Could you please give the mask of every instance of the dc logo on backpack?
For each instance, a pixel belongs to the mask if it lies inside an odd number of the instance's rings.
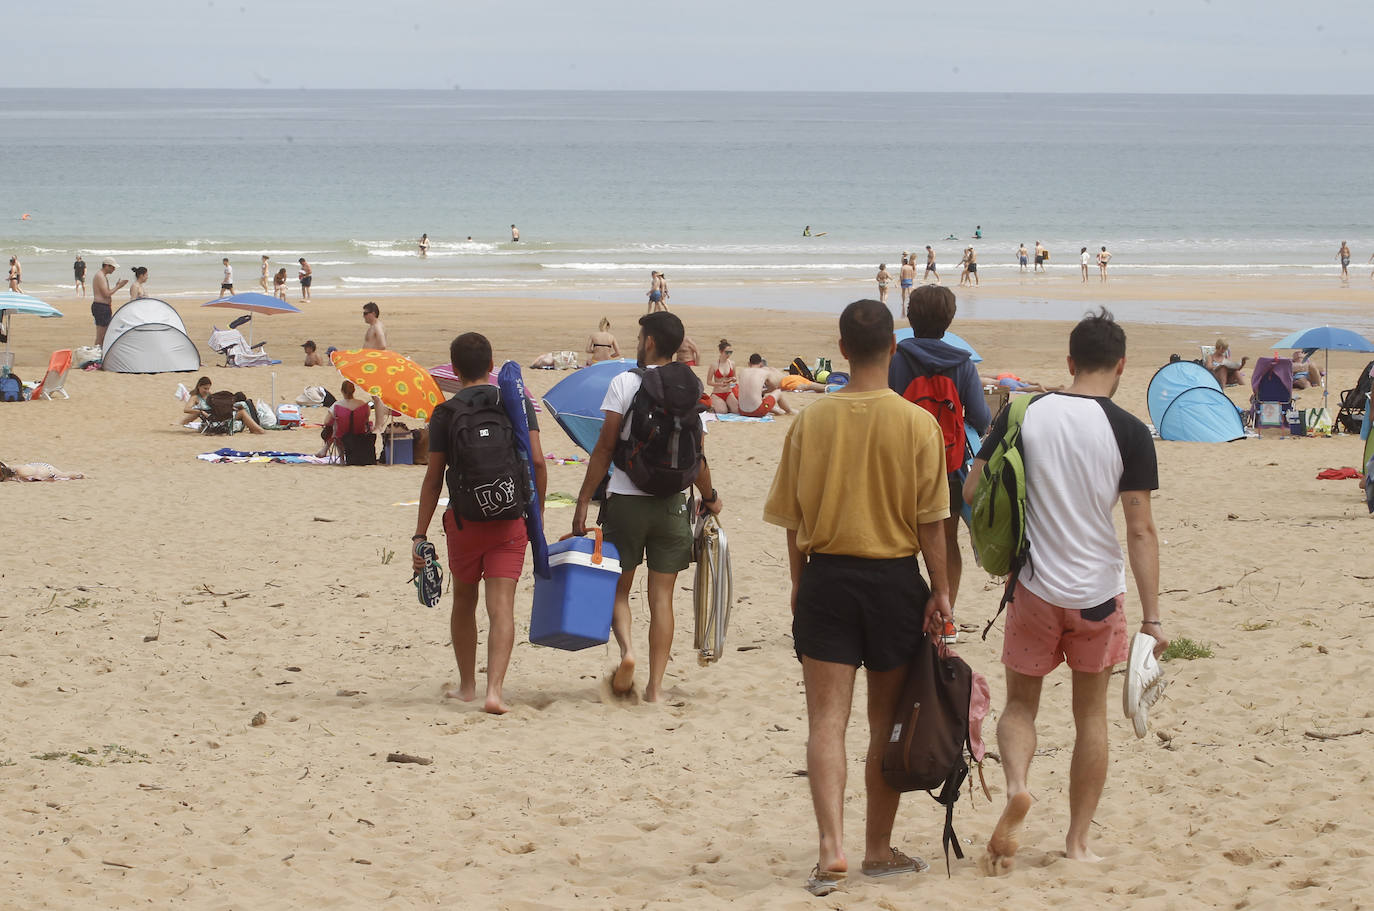
[[[471,489],[472,496],[483,516],[497,517],[521,505],[517,497],[517,485],[511,477],[502,477],[491,483]]]

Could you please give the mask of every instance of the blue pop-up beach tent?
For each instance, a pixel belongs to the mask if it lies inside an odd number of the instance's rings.
[[[1147,405],[1151,419],[1162,440],[1205,442],[1227,442],[1243,438],[1245,433],[1238,409],[1223,392],[1214,376],[1202,366],[1192,361],[1177,361],[1161,367],[1150,381],[1147,392]]]

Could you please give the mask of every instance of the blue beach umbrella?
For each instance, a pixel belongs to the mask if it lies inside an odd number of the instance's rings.
[[[258,292],[243,292],[231,296],[217,299],[204,303],[202,307],[219,307],[270,315],[301,312],[298,308],[274,296]],[[249,342],[251,346],[253,328],[250,321]]]
[[[611,381],[614,377],[635,367],[636,361],[625,359],[603,361],[577,370],[557,383],[544,397],[544,405],[567,434],[578,447],[589,453],[593,450],[604,420],[600,407]]]
[[[946,331],[941,339],[954,347],[969,351],[970,359],[973,363],[980,363],[984,360],[969,343],[953,332]],[[898,342],[908,339],[914,338],[914,331],[909,328],[902,328],[895,331],[894,335]]]
[[[1329,354],[1331,350],[1359,352],[1374,352],[1374,343],[1359,333],[1352,330],[1326,326],[1309,328],[1292,333],[1276,343],[1275,349],[1307,349],[1311,351],[1320,349],[1325,351],[1326,366],[1329,367]],[[1327,384],[1323,386],[1323,408],[1327,403],[1328,395]]]
[[[45,318],[61,317],[64,315],[54,307],[36,298],[25,294],[13,292],[0,292],[0,317],[4,318],[6,339],[4,351],[9,352],[9,322],[12,314],[17,313],[33,315]]]

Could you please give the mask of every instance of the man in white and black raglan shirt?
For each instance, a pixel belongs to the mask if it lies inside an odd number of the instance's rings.
[[[1158,539],[1151,512],[1150,492],[1159,487],[1153,439],[1144,424],[1112,402],[1125,366],[1126,334],[1105,309],[1080,321],[1070,334],[1068,367],[1075,380],[1068,389],[1036,397],[1025,411],[1020,438],[1026,465],[1028,561],[1022,569],[1007,616],[1002,657],[1007,679],[1007,702],[998,724],[998,740],[1007,786],[1008,803],[989,841],[985,867],[991,874],[1008,871],[1017,848],[1017,832],[1032,802],[1026,776],[1036,747],[1035,722],[1044,678],[1063,661],[1070,665],[1076,737],[1070,775],[1070,820],[1065,855],[1074,860],[1098,861],[1088,844],[1089,829],[1105,783],[1107,767],[1106,693],[1113,666],[1127,660],[1129,639],[1125,617],[1125,566],[1113,520],[1114,504],[1121,500],[1127,531],[1129,556],[1143,615],[1140,629],[1158,640],[1156,655],[1166,647],[1158,605]],[[987,459],[1006,431],[1006,409],[993,425],[973,466],[964,493],[969,502]]]

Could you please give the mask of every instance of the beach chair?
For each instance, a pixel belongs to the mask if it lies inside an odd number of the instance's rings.
[[[209,407],[209,415],[202,420],[200,433],[205,434],[231,434],[235,432],[236,393],[229,391],[218,391],[210,394],[206,401]]]
[[[1336,427],[1344,432],[1354,434],[1360,433],[1365,411],[1369,404],[1371,389],[1374,384],[1374,361],[1370,361],[1364,368],[1355,387],[1341,392],[1338,413],[1335,420]]]
[[[72,364],[72,349],[62,349],[52,354],[45,376],[35,389],[30,400],[51,399],[60,394],[65,400],[70,398],[64,387],[66,377]]]
[[[329,446],[329,458],[332,463],[354,466],[377,465],[377,434],[368,430],[370,414],[370,408],[363,406],[350,411],[341,404],[336,403],[331,408],[334,415],[333,434]]]
[[[264,350],[265,341],[249,346],[242,334],[236,327],[224,330],[213,330],[208,342],[210,348],[225,358],[225,367],[246,367],[268,365],[276,363]]]
[[[1288,424],[1288,412],[1293,406],[1293,379],[1291,358],[1260,357],[1256,362],[1251,379],[1252,388],[1251,409],[1253,425],[1257,430],[1267,427],[1280,427]]]

